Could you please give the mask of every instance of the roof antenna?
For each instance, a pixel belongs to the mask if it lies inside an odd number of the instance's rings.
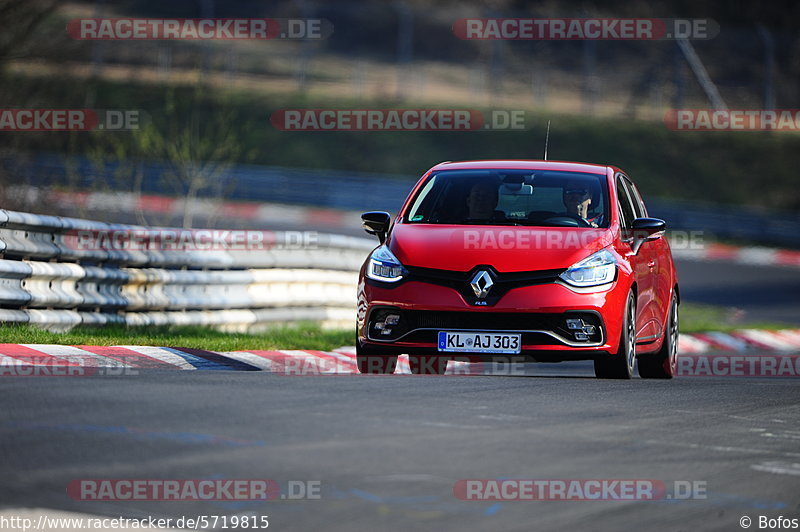
[[[544,161],[547,161],[548,153],[549,134],[550,128],[550,120],[548,120],[547,128],[545,145],[544,152]]]

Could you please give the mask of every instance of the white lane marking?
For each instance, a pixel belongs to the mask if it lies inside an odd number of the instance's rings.
[[[173,365],[183,370],[195,370],[196,368],[190,363],[182,357],[164,348],[149,346],[127,346],[123,345],[122,347],[162,361],[163,362]]]
[[[745,351],[748,347],[746,342],[738,338],[732,336],[726,333],[718,332],[707,332],[706,335],[723,345],[725,345],[738,352]]]
[[[275,362],[275,370],[292,375],[325,375],[348,374],[357,374],[358,370],[355,366],[355,360],[340,353],[336,354],[330,352],[320,351],[324,355],[332,356],[334,360],[328,358],[317,353],[313,353],[302,350],[281,350],[277,352],[286,356],[280,363]]]
[[[709,350],[710,346],[707,342],[688,334],[679,334],[679,352],[688,353],[700,353]]]
[[[467,425],[450,423],[440,422],[427,422],[423,421],[418,423],[420,425],[441,428],[454,428],[470,430],[483,429],[492,428],[487,425]]]
[[[775,249],[758,247],[746,247],[738,249],[736,260],[738,263],[752,265],[777,264],[777,250]]]
[[[751,465],[752,469],[759,471],[777,474],[783,474],[787,475],[800,476],[800,463],[792,462],[769,461],[758,464]]]
[[[438,477],[430,474],[418,473],[407,473],[405,474],[401,473],[399,474],[394,474],[370,477],[365,477],[365,480],[369,482],[430,482],[444,480],[450,480],[443,477]]]
[[[784,431],[780,432],[765,432],[759,435],[766,438],[787,439],[791,439],[800,440],[800,433],[791,433],[794,431]]]
[[[333,350],[335,351],[321,351],[325,354],[338,360],[348,364],[348,366],[351,365],[355,366],[356,362],[355,355],[351,355],[340,352]]]
[[[308,356],[317,358],[320,362],[321,367],[326,368],[333,364],[334,368],[324,373],[335,374],[345,374],[350,375],[359,373],[355,356],[351,356],[346,354],[333,351],[321,351],[320,349],[319,353],[313,353],[305,352]]]
[[[399,355],[395,373],[396,374],[412,374],[409,363],[409,359],[408,355]]]
[[[17,358],[6,355],[0,354],[0,366],[24,366],[33,365],[30,361],[23,358]],[[33,357],[28,357],[29,359]]]
[[[796,347],[800,347],[800,330],[790,330],[786,329],[786,330],[773,331],[773,334],[777,335],[792,345]]]
[[[355,356],[356,352],[356,350],[355,346],[345,346],[332,350],[335,352],[342,353],[342,354]]]
[[[411,374],[410,368],[408,362],[408,355],[399,355],[396,368],[394,374]],[[349,359],[355,362],[356,349],[355,346],[345,346],[333,350],[332,354],[347,356],[352,357]]]
[[[272,361],[267,358],[248,352],[234,351],[236,352],[225,352],[219,353],[220,355],[257,367],[262,370],[267,371],[272,371]]]
[[[681,447],[695,449],[702,449],[723,452],[738,452],[758,454],[768,454],[781,455],[789,457],[800,457],[800,453],[792,452],[776,451],[767,449],[714,445],[701,444],[681,442],[668,442],[660,440],[646,440],[645,443],[652,444],[666,445],[672,447]]]
[[[737,331],[744,336],[762,344],[765,344],[776,350],[793,350],[797,348],[788,342],[765,331],[753,329],[746,329],[746,330]]]
[[[728,417],[733,419],[750,421],[761,422],[765,422],[786,423],[785,420],[775,418],[769,419],[743,416],[728,414],[723,412],[703,410],[702,411],[694,410],[675,409],[674,412],[679,413],[705,416],[710,415]],[[768,429],[758,428],[752,428],[751,431],[765,431]]]
[[[529,417],[524,416],[505,414],[497,414],[489,415],[483,414],[479,414],[475,416],[479,419],[485,419],[498,421],[517,422],[526,421],[530,421],[534,419]]]
[[[39,344],[19,344],[24,346],[75,364],[85,367],[132,367],[132,366],[112,358],[82,350],[76,347],[67,345]]]
[[[279,352],[287,356],[282,362],[280,370],[288,374],[297,376],[308,375],[323,375],[346,374],[358,371],[354,368],[351,372],[345,369],[325,358],[316,354],[301,350],[280,350]]]
[[[278,352],[291,356],[303,358],[317,358],[317,356],[302,350],[279,350]]]

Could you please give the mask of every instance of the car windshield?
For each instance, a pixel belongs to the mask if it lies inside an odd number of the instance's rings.
[[[555,171],[497,169],[493,170],[442,171],[432,175],[418,193],[405,217],[407,223],[443,224],[514,225],[557,227],[608,227],[608,194],[605,176],[597,174]]]

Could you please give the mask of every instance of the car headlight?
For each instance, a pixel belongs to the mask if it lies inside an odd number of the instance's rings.
[[[396,282],[402,279],[407,272],[403,266],[386,245],[381,245],[372,252],[366,272],[367,277],[374,280],[385,282]]]
[[[574,264],[561,274],[560,278],[570,285],[577,287],[593,287],[609,283],[614,281],[616,272],[616,261],[613,254],[607,250],[603,249]]]

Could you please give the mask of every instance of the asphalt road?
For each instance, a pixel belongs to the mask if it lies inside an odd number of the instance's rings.
[[[797,379],[684,377],[670,381],[602,381],[594,379],[588,363],[537,366],[533,377],[363,376],[287,377],[261,372],[144,371],[139,376],[66,378],[2,378],[3,415],[0,424],[0,504],[4,508],[50,508],[113,516],[269,515],[270,530],[609,530],[741,530],[738,519],[747,514],[757,526],[758,515],[800,517],[800,383]],[[252,502],[104,502],[72,500],[64,491],[71,480],[88,479],[274,478],[284,489],[288,481],[321,481],[320,500]],[[674,495],[674,481],[687,481],[705,489],[705,499],[644,501],[462,501],[453,496],[453,486],[459,479],[657,479]]]

